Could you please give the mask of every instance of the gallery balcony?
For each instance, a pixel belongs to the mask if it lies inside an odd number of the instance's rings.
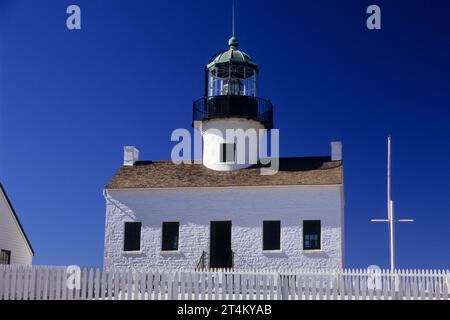
[[[219,96],[211,96],[202,98],[193,102],[193,121],[202,121],[221,118],[243,118],[258,121],[263,124],[266,129],[273,129],[273,104],[268,100],[251,96],[233,95],[223,95]]]

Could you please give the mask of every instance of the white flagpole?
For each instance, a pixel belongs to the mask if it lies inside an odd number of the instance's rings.
[[[389,222],[390,244],[390,266],[391,272],[395,272],[395,223],[400,222],[414,222],[414,219],[403,219],[395,220],[394,213],[394,203],[391,197],[391,138],[389,135],[388,139],[387,172],[387,207],[388,215],[387,219],[371,219],[372,222]]]
[[[390,231],[390,262],[391,272],[395,271],[395,235],[394,224],[395,226],[393,202],[391,198],[391,138],[389,135],[388,140],[388,157],[387,162],[388,160],[387,168],[388,166],[387,179],[387,195],[388,199],[387,200],[389,225]]]

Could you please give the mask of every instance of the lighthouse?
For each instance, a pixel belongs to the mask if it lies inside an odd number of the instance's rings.
[[[193,105],[193,123],[200,123],[199,129],[203,140],[203,165],[210,169],[220,171],[232,171],[249,167],[257,163],[259,159],[259,141],[264,129],[270,130],[273,126],[273,106],[270,101],[257,96],[259,69],[258,65],[252,60],[248,54],[238,48],[239,44],[237,38],[233,36],[228,40],[228,49],[213,56],[205,68],[205,88],[204,97],[195,101]],[[236,137],[239,133],[243,135],[243,140]]]
[[[215,55],[205,66],[204,95],[193,103],[193,126],[201,132],[203,146],[202,163],[195,161],[177,163],[171,160],[139,160],[139,150],[131,146],[124,147],[123,164],[106,186],[103,193],[106,201],[105,247],[105,268],[137,267],[270,269],[285,268],[342,268],[344,264],[344,193],[342,147],[341,142],[332,142],[330,155],[320,156],[280,157],[274,154],[267,159],[265,136],[273,127],[273,105],[269,100],[259,97],[258,83],[260,71],[259,66],[241,49],[233,33],[227,49]],[[263,174],[262,169],[267,169],[267,160],[277,162],[279,166],[274,174]],[[272,152],[275,133],[274,128],[270,135]]]

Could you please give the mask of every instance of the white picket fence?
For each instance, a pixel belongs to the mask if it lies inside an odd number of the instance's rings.
[[[450,289],[450,272],[441,270],[399,270],[393,273],[386,270],[377,271],[356,269],[334,270],[244,270],[212,269],[203,271],[182,269],[176,270],[149,269],[107,270],[82,268],[78,278],[71,275],[66,267],[42,267],[0,266],[0,300],[16,299],[21,300],[77,300],[81,299],[118,300],[128,299],[145,300],[288,300],[309,300],[324,299],[347,300],[364,300],[368,299],[385,300],[410,299],[449,300]]]

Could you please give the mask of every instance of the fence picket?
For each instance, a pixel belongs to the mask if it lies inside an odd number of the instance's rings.
[[[61,276],[62,268],[57,268],[54,273],[54,290],[54,298],[52,299],[59,300],[60,300],[61,290]]]
[[[441,278],[442,280],[441,271],[439,270],[436,271],[435,284],[436,284],[435,291],[435,299],[437,300],[441,300],[441,295],[442,285]]]
[[[319,300],[323,300],[325,295],[325,286],[323,277],[320,275],[318,279],[319,283],[318,290],[318,298]]]
[[[135,300],[139,300],[139,290],[140,274],[139,270],[135,270],[135,271],[132,275],[133,278],[132,279],[133,284],[132,291],[132,299]]]
[[[172,300],[178,300],[178,291],[179,285],[178,287],[179,282],[178,277],[179,274],[177,273],[173,274],[173,275],[170,287],[170,294],[169,299]]]
[[[121,275],[121,271],[117,269],[111,269],[110,272],[112,276],[111,298],[113,300],[119,300],[121,297]]]
[[[219,275],[214,269],[213,273],[210,274],[212,275],[211,282],[211,286],[209,290],[211,291],[213,301],[214,300],[218,300],[219,298],[219,284],[220,286],[219,279]]]
[[[24,276],[23,293],[23,300],[28,300],[29,298],[29,292],[30,278],[29,280],[30,274],[30,269],[31,268],[27,267],[25,268],[24,269]],[[0,295],[1,297],[1,292]],[[0,276],[1,278],[1,274]]]
[[[208,300],[212,300],[213,298],[213,284],[212,286],[213,273],[211,272],[210,271],[207,275],[207,298]]]
[[[4,266],[0,265],[0,284],[1,282],[0,289],[0,299],[3,300],[7,300],[6,294],[7,286],[7,273],[9,269],[8,267],[8,269]]]
[[[240,282],[240,274],[233,274],[232,277],[233,296],[233,300],[238,300],[240,299],[239,295],[240,285],[239,280]]]
[[[58,283],[59,285],[58,278],[58,269],[56,269],[54,273],[51,269],[49,275],[50,280],[49,293],[49,299],[52,300],[56,300],[58,289]]]
[[[276,289],[276,294],[274,298],[278,300],[287,300],[287,293],[286,289],[287,283],[287,275],[282,273],[277,275],[276,274],[273,276],[274,280],[274,286]]]
[[[194,300],[199,300],[199,275],[198,273],[194,273],[193,276],[194,295]]]
[[[246,275],[246,282],[247,280],[246,286],[247,284],[246,291],[246,299],[250,300],[254,300],[254,293],[255,295],[254,288],[254,284],[255,278],[253,273],[248,272]]]
[[[289,289],[289,300],[295,300],[296,298],[295,293],[296,295],[295,288],[295,275],[293,274],[292,273],[289,277],[289,283],[288,281]]]
[[[219,272],[221,271],[220,270],[216,271],[218,276],[218,284],[217,288],[219,288],[219,283],[220,285],[220,298],[221,300],[225,300],[226,290],[226,278],[223,272]],[[218,298],[219,296],[219,291],[217,294]]]
[[[99,295],[101,300],[106,300],[107,290],[107,274],[106,270],[102,269],[104,270],[100,270],[101,274],[100,287],[100,293]]]
[[[158,271],[156,271],[155,274],[155,300],[162,300],[162,295],[161,293],[162,287],[161,283],[163,279],[162,278],[162,274]],[[190,300],[189,298],[188,300]]]
[[[4,266],[0,265],[0,300],[2,300],[4,299],[4,295],[5,279],[4,281],[5,270]]]
[[[104,272],[106,279],[106,281],[104,291],[105,296],[104,297],[105,300],[111,300],[113,279],[112,278],[112,272],[109,270],[105,270],[102,272]]]
[[[161,299],[163,300],[167,300],[167,283],[168,285],[167,277],[167,273],[163,271],[161,274],[161,291],[160,289],[161,295]]]
[[[186,285],[186,273],[182,272],[181,271],[179,275],[180,287],[180,300],[186,300],[186,292],[187,294]]]
[[[419,278],[420,284],[419,282],[420,299],[423,300],[426,298],[425,293],[425,281],[424,270],[422,269],[423,270],[419,270]]]
[[[22,300],[23,290],[23,268],[24,267],[20,266],[17,268],[17,272],[16,277],[17,278],[16,283],[16,300]]]
[[[450,274],[448,270],[445,272],[444,279],[444,293],[443,298],[444,300],[448,300],[449,299],[450,291]]]
[[[308,287],[307,278],[303,273],[299,278],[300,283],[299,287],[301,298],[301,300],[308,300],[309,298],[309,292]]]
[[[191,279],[192,274],[190,273],[186,273],[186,291],[187,295],[186,299],[188,300],[192,300],[192,289],[193,291],[192,282],[192,277]]]
[[[274,300],[275,286],[275,278],[274,274],[270,274],[269,277],[269,283],[268,290],[269,300]]]
[[[267,299],[266,294],[266,288],[265,290],[266,282],[266,276],[261,272],[263,271],[259,271],[259,293],[260,297],[262,300],[266,300]]]
[[[17,271],[17,267],[15,266],[13,266],[11,274],[10,287],[10,299],[12,300],[16,299],[16,285]]]
[[[93,294],[91,299],[98,300],[100,296],[100,271],[97,267],[94,271],[93,269],[94,278],[93,285]]]
[[[11,268],[7,268],[4,277],[4,299],[7,300],[12,299],[10,293],[10,292],[11,274],[13,269]]]
[[[92,269],[88,269],[87,278],[87,299],[90,300],[93,298],[94,285],[94,281],[93,277],[94,277]]]
[[[430,274],[430,270],[426,269],[428,270],[425,270],[426,286],[426,299],[428,300],[432,300],[433,296],[432,291],[432,280]]]
[[[231,300],[233,299],[232,292],[232,280],[231,273],[230,275],[227,271],[225,274],[224,272],[225,280],[225,290],[226,298],[227,300]]]
[[[260,276],[258,272],[255,272],[254,276],[253,274],[252,276],[253,280],[254,292],[253,298],[254,296],[254,300],[260,300]]]
[[[412,293],[412,299],[414,300],[418,299],[418,291],[419,293],[418,284],[417,271],[415,270],[413,270],[413,274]]]
[[[146,300],[150,299],[148,297],[147,279],[148,273],[143,270],[141,272],[141,284],[140,288],[141,294],[140,300]]]
[[[200,298],[201,300],[205,300],[206,298],[206,273],[203,271],[201,271],[199,275],[200,275]]]
[[[146,276],[146,291],[147,295],[146,299],[150,300],[154,300],[154,280],[154,276],[152,272],[148,272]]]
[[[57,300],[61,300],[62,282],[62,270],[63,269],[59,268],[56,270],[55,277],[55,292],[54,299]]]

